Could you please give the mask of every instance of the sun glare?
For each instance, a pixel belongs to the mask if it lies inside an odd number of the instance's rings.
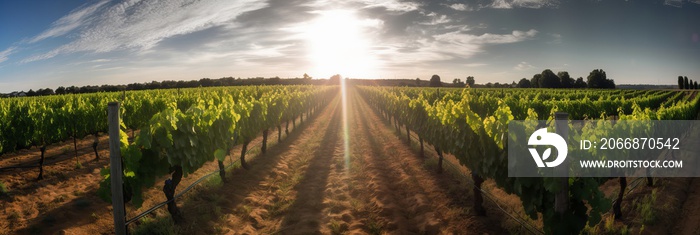
[[[309,59],[313,65],[312,74],[317,77],[329,77],[335,74],[339,74],[344,77],[363,78],[372,78],[376,77],[376,69],[378,62],[375,56],[371,54],[370,49],[371,43],[365,32],[367,28],[375,26],[375,21],[358,19],[352,11],[342,10],[331,10],[327,11],[318,12],[318,17],[311,22],[311,25],[306,33],[309,47]]]

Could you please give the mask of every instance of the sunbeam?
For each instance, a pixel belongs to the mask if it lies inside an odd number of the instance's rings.
[[[343,126],[344,159],[345,167],[346,172],[349,172],[350,166],[349,167],[350,161],[350,156],[349,135],[348,120],[347,87],[344,79],[340,79],[341,90],[342,104]]]

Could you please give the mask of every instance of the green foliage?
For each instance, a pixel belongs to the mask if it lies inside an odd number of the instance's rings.
[[[141,234],[156,235],[162,235],[179,234],[171,218],[169,217],[163,217],[155,218],[145,217],[140,220],[141,224],[131,231],[131,234],[137,235]]]
[[[184,177],[192,173],[208,162],[215,160],[224,160],[228,152],[234,145],[252,140],[263,130],[279,125],[286,118],[293,119],[311,108],[329,100],[338,93],[337,86],[254,86],[252,87],[216,88],[181,90],[176,93],[157,93],[161,91],[142,92],[148,101],[144,101],[134,97],[124,106],[123,115],[132,118],[125,118],[122,126],[120,146],[123,162],[125,191],[130,192],[134,206],[140,207],[143,201],[142,193],[144,188],[152,187],[158,178],[168,174],[176,167],[182,167]],[[110,178],[108,169],[102,169],[103,178],[98,193],[104,200],[109,200]],[[141,130],[132,143],[128,141],[124,128],[130,125]]]
[[[657,191],[658,190],[654,189],[651,194],[646,196],[637,204],[635,206],[642,220],[642,223],[646,225],[650,225],[656,222],[656,214],[654,209],[653,206],[656,201],[657,195]]]
[[[8,191],[6,186],[5,186],[3,182],[0,181],[0,196],[4,196],[7,195]]]
[[[555,178],[524,178],[508,177],[507,146],[506,134],[510,120],[541,120],[551,119],[554,112],[563,111],[570,113],[570,119],[577,120],[595,117],[606,118],[605,114],[618,114],[620,119],[637,120],[676,119],[691,119],[698,111],[698,97],[692,100],[681,100],[683,96],[674,91],[568,90],[517,90],[429,89],[370,87],[362,87],[358,89],[362,97],[381,112],[396,118],[407,125],[427,142],[456,157],[462,165],[485,178],[491,178],[505,191],[519,196],[526,213],[533,219],[537,219],[539,213],[543,216],[544,232],[548,234],[577,234],[587,226],[599,223],[602,215],[610,209],[611,203],[597,187],[604,181],[594,178],[569,178],[569,209],[561,216],[556,214],[553,207],[555,193],[560,190]],[[644,134],[654,130],[649,127],[627,125],[603,126],[583,128],[591,135],[613,128]],[[510,131],[523,132],[522,136],[535,131],[515,126]],[[662,106],[670,99],[675,100],[674,106],[667,108]],[[553,75],[546,71],[536,79]],[[652,109],[659,110],[655,114]]]
[[[32,146],[41,146],[53,144],[71,137],[82,138],[90,134],[107,131],[107,116],[106,109],[108,101],[116,101],[116,94],[109,94],[100,93],[96,94],[74,95],[63,95],[39,97],[0,99],[0,154],[5,153]]]

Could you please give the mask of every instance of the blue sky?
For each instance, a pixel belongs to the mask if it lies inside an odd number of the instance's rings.
[[[109,1],[0,1],[0,92],[77,85],[123,84],[159,80],[187,80],[226,77],[301,77],[305,72],[320,79],[337,73],[352,78],[428,78],[433,74],[439,74],[445,82],[473,75],[478,83],[518,81],[548,68],[554,71],[567,71],[574,77],[586,77],[592,69],[602,69],[619,84],[674,84],[678,75],[700,80],[700,0],[628,0],[575,1],[557,0],[479,0],[467,1],[329,0],[215,1],[153,1],[149,0]]]

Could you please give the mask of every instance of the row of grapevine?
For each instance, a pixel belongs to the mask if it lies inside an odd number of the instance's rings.
[[[144,122],[124,118],[123,122],[125,126],[134,125],[141,129],[132,142],[128,141],[126,133],[121,133],[121,152],[123,161],[124,183],[126,201],[130,201],[137,208],[143,204],[143,190],[153,186],[158,178],[172,174],[172,178],[165,182],[164,192],[169,200],[173,199],[174,192],[182,177],[192,173],[208,162],[217,160],[224,180],[223,160],[233,146],[242,144],[241,165],[246,169],[245,154],[247,146],[260,132],[264,133],[263,148],[264,152],[268,129],[276,127],[281,137],[281,123],[293,121],[298,117],[302,117],[324,105],[338,93],[336,86],[258,86],[228,89],[212,89],[181,91],[176,93],[156,94],[148,101],[143,101],[139,104],[125,104],[124,112],[128,112],[130,106],[163,107]],[[109,169],[105,168],[102,172],[104,179],[100,184],[99,195],[110,201],[110,180]],[[177,222],[179,214],[174,202],[167,205],[169,210]]]
[[[0,99],[0,153],[5,153],[33,146],[43,146],[65,140],[71,137],[81,138],[88,135],[107,131],[107,118],[106,105],[110,99],[104,94],[71,95],[4,99]]]
[[[105,133],[107,129],[107,103],[111,101],[122,101],[121,115],[124,119],[124,123],[131,131],[138,130],[147,123],[153,115],[166,109],[168,104],[174,104],[180,111],[184,111],[197,101],[203,93],[212,96],[228,93],[236,100],[248,97],[260,98],[262,94],[278,88],[260,86],[243,89],[232,87],[175,89],[103,93],[59,95],[53,96],[13,98],[0,99],[0,155],[35,146],[42,152],[39,161],[39,179],[43,179],[43,168],[47,146],[56,143],[72,138],[77,167],[81,164],[77,160],[77,139],[90,135],[95,135],[95,140],[92,145],[96,159],[100,159],[97,150],[99,133]],[[307,86],[301,86],[297,88],[303,90],[312,89]],[[282,103],[281,109],[287,104]]]
[[[538,213],[542,213],[545,232],[549,234],[566,234],[577,233],[583,229],[587,223],[596,224],[604,213],[610,208],[610,203],[598,189],[600,179],[590,178],[569,178],[569,209],[563,214],[557,215],[554,210],[555,194],[561,187],[556,178],[524,178],[508,177],[507,146],[506,148],[508,122],[512,120],[525,120],[552,119],[553,113],[559,111],[572,112],[571,119],[595,118],[612,114],[628,119],[646,120],[651,119],[691,119],[698,111],[698,98],[683,102],[676,102],[670,107],[661,106],[668,98],[681,99],[674,92],[662,91],[657,92],[617,91],[613,93],[624,97],[625,93],[637,93],[640,97],[592,100],[585,97],[607,97],[596,93],[612,93],[608,91],[573,91],[577,97],[582,93],[589,93],[581,99],[567,99],[565,91],[555,90],[549,95],[551,99],[543,100],[539,99],[542,95],[534,93],[534,97],[517,90],[492,92],[469,89],[449,90],[398,88],[358,87],[360,93],[370,105],[389,120],[393,119],[397,128],[403,124],[418,134],[420,141],[425,141],[434,146],[440,158],[444,152],[454,155],[460,163],[471,170],[476,188],[480,187],[483,177],[494,179],[499,186],[509,193],[514,193],[520,197],[525,211],[531,218],[536,219]],[[481,194],[475,193],[475,212],[483,213]],[[535,130],[519,130],[525,133],[530,133]],[[649,111],[656,108],[656,113]]]
[[[480,89],[470,91],[471,97],[470,108],[481,116],[494,112],[497,108],[499,101],[507,102],[517,119],[524,119],[527,109],[531,108],[541,116],[548,115],[555,106],[566,106],[567,110],[575,110],[569,113],[573,119],[596,118],[603,112],[609,115],[617,115],[620,108],[626,114],[630,114],[633,110],[633,104],[637,104],[642,108],[658,109],[665,101],[680,99],[684,96],[675,96],[680,92],[655,90],[645,91],[624,90],[608,91],[592,91],[588,90],[558,91],[523,89]],[[460,101],[462,95],[462,89],[436,89],[432,88],[420,89],[387,88],[390,93],[399,96],[403,94],[410,99],[421,95],[431,103],[437,99]],[[640,95],[635,97],[628,97],[630,93]]]
[[[96,158],[100,158],[97,152],[97,136],[99,132],[107,132],[107,116],[106,107],[108,99],[105,94],[89,94],[87,95],[72,95],[41,97],[0,99],[0,154],[34,146],[39,146],[41,153],[41,157],[39,161],[39,167],[40,171],[38,179],[43,179],[43,167],[47,145],[73,138],[74,153],[77,158],[77,139],[90,135],[94,135],[93,148]],[[76,164],[80,165],[76,157]]]

